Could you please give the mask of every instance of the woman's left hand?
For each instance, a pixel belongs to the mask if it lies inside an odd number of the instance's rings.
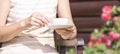
[[[67,28],[59,28],[55,29],[56,32],[60,35],[62,35],[60,36],[64,39],[71,39],[76,37],[76,27],[74,26]]]

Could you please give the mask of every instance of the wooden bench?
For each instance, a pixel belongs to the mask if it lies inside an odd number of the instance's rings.
[[[60,37],[56,37],[57,41],[56,41],[57,43],[56,44],[58,49],[61,54],[65,54],[65,50],[69,48],[71,46],[76,47],[76,45],[75,45],[77,41],[77,45],[78,43],[78,39],[82,39],[80,38],[84,39],[85,43],[86,43],[88,42],[90,38],[90,34],[93,30],[93,29],[97,28],[101,28],[101,26],[104,22],[102,21],[100,17],[101,13],[101,10],[104,5],[120,5],[120,4],[119,0],[70,0],[70,4],[73,17],[73,19],[77,28],[77,34],[78,32],[77,37],[77,39],[73,40],[64,40],[62,39],[61,41]],[[83,45],[82,47],[82,45],[80,46],[81,45],[77,46],[77,52],[76,50],[77,54],[82,54]],[[72,45],[70,44],[75,43]],[[67,42],[67,46],[66,44]]]
[[[97,28],[101,28],[101,25],[105,22],[103,21],[102,20],[100,14],[101,16],[101,10],[103,6],[108,5],[120,5],[120,2],[117,0],[95,0],[97,1],[93,0],[70,0],[74,2],[71,2],[71,9],[73,17],[73,19],[76,25],[78,34],[77,37],[79,38],[83,38],[85,41],[87,43],[89,39],[90,34],[93,30],[93,29]]]

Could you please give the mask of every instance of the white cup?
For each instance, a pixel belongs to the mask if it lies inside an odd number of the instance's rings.
[[[66,18],[54,18],[53,20],[52,18],[52,23],[50,24],[55,25],[67,25],[68,23],[68,19]]]

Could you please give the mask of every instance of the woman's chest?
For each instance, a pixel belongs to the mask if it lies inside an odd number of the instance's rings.
[[[58,2],[57,0],[19,0],[13,1],[15,0],[11,1],[13,2],[13,7],[17,7],[19,8],[22,7],[27,8],[31,7],[29,8],[38,7],[42,7],[40,8],[45,7],[49,7],[56,6]]]
[[[34,10],[35,11],[40,11],[41,10],[42,11],[48,9],[48,10],[52,9],[56,9],[58,2],[57,0],[19,0],[15,2],[12,9],[15,10],[28,11]]]
[[[51,17],[55,17],[56,16],[56,12],[58,1],[59,0],[11,0],[13,4],[13,6],[10,11],[9,16],[9,17],[15,19],[16,21],[19,17],[20,19],[29,17],[32,13],[37,12],[38,12],[46,16]]]

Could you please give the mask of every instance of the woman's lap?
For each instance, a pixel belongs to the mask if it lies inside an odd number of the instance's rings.
[[[31,37],[18,37],[14,39],[9,42],[4,43],[2,48],[0,50],[0,54],[58,54],[54,47],[48,44],[52,44],[52,43],[49,42],[53,42],[53,38],[44,38],[46,39],[46,43],[42,43],[41,44],[40,40],[43,40],[43,42],[45,41],[43,37],[42,39],[40,38],[36,39]],[[54,45],[54,42],[53,44]]]

